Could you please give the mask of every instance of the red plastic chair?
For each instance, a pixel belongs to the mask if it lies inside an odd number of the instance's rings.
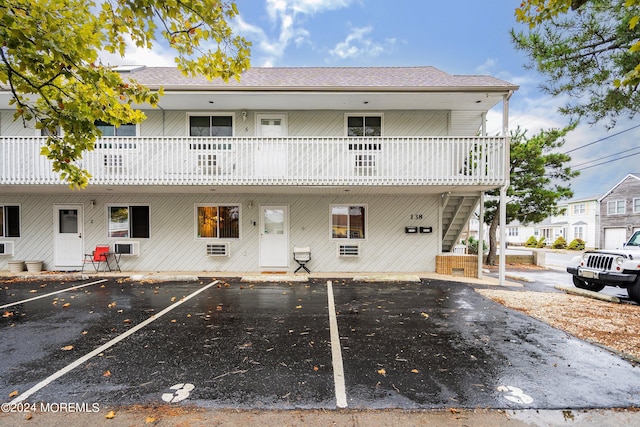
[[[96,272],[98,272],[102,263],[111,271],[110,264],[109,266],[108,259],[110,248],[108,245],[98,245],[95,249],[91,254],[85,254],[84,257],[82,269],[81,271],[84,272],[85,264],[91,263]]]

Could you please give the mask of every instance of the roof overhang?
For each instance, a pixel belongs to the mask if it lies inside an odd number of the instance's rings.
[[[486,91],[464,92],[439,91],[423,92],[399,91],[273,91],[268,90],[254,91],[241,90],[227,91],[192,91],[188,90],[172,91],[165,91],[165,95],[160,99],[159,107],[166,110],[327,110],[372,111],[395,110],[455,110],[484,112],[489,110],[499,103],[508,92],[492,92]]]

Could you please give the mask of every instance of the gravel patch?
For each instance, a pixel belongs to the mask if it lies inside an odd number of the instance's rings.
[[[565,331],[583,340],[604,346],[617,352],[629,359],[640,363],[640,306],[631,304],[618,304],[596,300],[579,296],[559,293],[534,292],[528,291],[516,292],[512,291],[483,289],[476,289],[478,293],[499,303]]]

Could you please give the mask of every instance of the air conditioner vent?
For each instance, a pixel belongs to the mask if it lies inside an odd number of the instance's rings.
[[[121,241],[119,242],[115,242],[114,247],[114,251],[122,256],[139,256],[139,250],[140,242],[136,241]]]
[[[14,242],[10,241],[0,241],[0,256],[6,255],[11,256],[9,255],[14,255]]]
[[[223,243],[211,243],[206,245],[206,256],[213,257],[229,257],[229,242]]]
[[[359,250],[359,245],[357,244],[338,244],[338,256],[341,257],[357,257],[360,255]]]

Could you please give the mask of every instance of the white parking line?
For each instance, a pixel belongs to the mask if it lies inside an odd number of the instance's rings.
[[[31,298],[11,303],[0,306],[0,309],[2,309],[16,305],[21,304],[43,298],[60,293],[69,291],[105,282],[107,281],[107,279],[103,279],[98,281],[72,287],[57,291],[41,295]]]
[[[332,283],[331,281],[327,281],[328,307],[329,313],[332,361],[333,366],[336,401],[337,408],[347,408],[347,404],[346,391],[342,356],[341,351],[340,339],[337,322],[333,292]]]
[[[159,318],[168,313],[177,307],[200,293],[217,284],[220,281],[216,280],[211,283],[185,297],[144,321],[92,351],[81,357],[72,363],[48,377],[11,401],[12,404],[22,402],[30,396],[45,387],[49,384],[82,364],[93,357],[99,354],[138,331]]]

